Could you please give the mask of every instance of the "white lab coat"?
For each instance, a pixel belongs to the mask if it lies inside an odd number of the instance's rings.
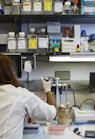
[[[56,110],[54,106],[50,105],[49,105],[43,101],[35,95],[24,88],[18,87],[17,88],[12,85],[8,84],[10,85],[4,85],[0,86],[0,139],[23,139],[23,125],[25,116],[27,113],[34,119],[52,121],[56,115]]]

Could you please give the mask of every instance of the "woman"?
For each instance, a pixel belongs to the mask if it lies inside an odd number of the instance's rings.
[[[55,118],[56,114],[56,112],[55,103],[50,91],[51,89],[51,82],[49,81],[45,81],[42,77],[42,81],[44,92],[46,93],[47,99],[47,104],[31,92],[25,88],[22,88],[19,83],[14,74],[12,66],[12,62],[10,58],[8,56],[0,54],[0,139],[23,139],[23,125],[25,116],[28,115],[33,119],[36,120],[42,120],[51,121]]]

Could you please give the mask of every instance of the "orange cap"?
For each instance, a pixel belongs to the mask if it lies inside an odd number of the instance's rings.
[[[66,29],[65,30],[65,34],[70,34],[70,29],[68,28]]]
[[[78,4],[79,1],[78,0],[74,0],[74,4]]]

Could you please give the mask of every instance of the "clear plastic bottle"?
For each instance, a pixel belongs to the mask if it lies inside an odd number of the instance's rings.
[[[36,28],[31,28],[30,30],[30,34],[28,36],[28,51],[37,52],[37,35],[35,29]]]
[[[42,14],[43,12],[43,1],[41,0],[33,0],[33,14]]]
[[[32,14],[32,1],[30,0],[22,0],[21,4],[22,2],[22,11],[21,9],[22,13],[23,14]]]
[[[81,51],[89,51],[89,46],[88,42],[89,38],[86,33],[86,30],[82,30],[81,33]]]
[[[95,53],[95,34],[91,34],[89,37],[89,49],[92,53],[94,51]]]
[[[19,32],[18,38],[17,41],[17,51],[20,52],[27,52],[27,39],[25,37],[25,32]]]
[[[20,14],[21,12],[21,5],[20,0],[14,0],[12,4],[12,14]]]
[[[38,52],[42,54],[46,54],[48,52],[49,40],[47,32],[46,34],[46,29],[45,28],[41,28],[41,31],[38,35]]]
[[[16,39],[15,32],[12,32],[12,31],[8,33],[8,38],[7,43],[8,41],[7,48],[8,52],[16,52],[17,50],[17,43]]]
[[[67,14],[71,15],[73,13],[71,3],[69,0],[67,1],[65,1],[63,8],[63,14],[69,15]]]

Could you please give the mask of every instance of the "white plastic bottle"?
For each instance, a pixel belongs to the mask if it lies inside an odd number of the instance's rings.
[[[25,36],[25,32],[19,32],[18,38],[17,41],[17,51],[20,52],[27,52],[27,40]]]
[[[8,52],[16,52],[17,45],[16,40],[15,32],[12,32],[12,31],[8,33],[7,47]]]

